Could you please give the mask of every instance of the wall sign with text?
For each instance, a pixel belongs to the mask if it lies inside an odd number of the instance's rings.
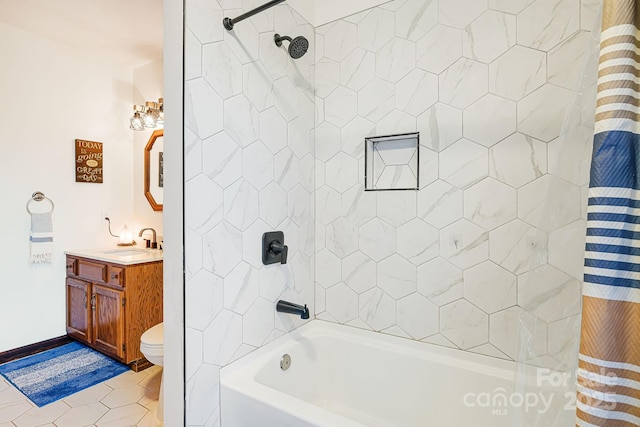
[[[76,182],[103,183],[103,143],[76,139],[75,142],[75,154],[76,160],[75,164],[76,172]]]

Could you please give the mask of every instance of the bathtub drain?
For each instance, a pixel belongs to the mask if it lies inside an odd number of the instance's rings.
[[[288,370],[291,364],[291,356],[290,358],[289,354],[284,354],[281,359],[280,364],[281,369],[284,371]]]

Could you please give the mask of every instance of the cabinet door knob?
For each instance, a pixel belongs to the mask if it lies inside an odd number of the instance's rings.
[[[112,273],[111,276],[111,280],[116,280],[118,278],[118,274],[116,273]]]
[[[96,308],[96,294],[92,294],[91,299],[91,308],[94,312]]]

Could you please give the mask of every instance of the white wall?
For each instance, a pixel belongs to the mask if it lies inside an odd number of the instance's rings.
[[[1,106],[3,125],[0,130],[1,142],[7,154],[0,175],[3,182],[14,184],[3,186],[1,196],[6,201],[2,224],[3,245],[0,249],[3,259],[0,269],[6,276],[14,278],[14,283],[6,288],[0,306],[0,316],[18,326],[0,337],[0,352],[64,334],[64,249],[114,246],[117,241],[106,233],[106,224],[100,220],[104,211],[112,220],[112,231],[116,234],[125,222],[135,234],[141,227],[152,226],[162,235],[162,213],[153,212],[143,195],[143,150],[150,132],[135,134],[127,128],[134,98],[156,99],[162,92],[162,63],[158,61],[133,71],[97,63],[80,52],[3,24],[0,45],[3,58],[11,58],[0,71],[2,92],[10,101]],[[23,206],[35,190],[42,191],[55,202],[54,221],[55,259],[52,265],[33,266],[27,263],[29,218]],[[74,138],[105,142],[104,184],[75,183],[73,171]],[[26,111],[42,111],[35,120],[26,117]]]
[[[0,336],[0,352],[65,334],[65,275],[64,250],[116,245],[117,241],[109,236],[101,217],[104,210],[112,218],[116,234],[123,222],[132,222],[133,214],[133,138],[128,126],[133,91],[131,70],[120,69],[85,58],[79,52],[0,23],[0,56],[3,64],[0,68],[0,91],[2,98],[0,105],[0,144],[3,153],[0,170],[0,203],[2,210],[0,217],[0,275],[3,279],[0,302],[0,322],[3,326]],[[35,190],[42,191],[56,203],[53,215],[55,252],[52,264],[28,265],[29,216],[24,207]],[[75,183],[74,166],[74,142],[76,138],[104,142],[104,184]]]

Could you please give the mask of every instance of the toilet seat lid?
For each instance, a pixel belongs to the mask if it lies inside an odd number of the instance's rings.
[[[164,341],[163,327],[163,323],[159,323],[146,331],[142,334],[141,338],[141,342],[146,346],[162,346]]]

